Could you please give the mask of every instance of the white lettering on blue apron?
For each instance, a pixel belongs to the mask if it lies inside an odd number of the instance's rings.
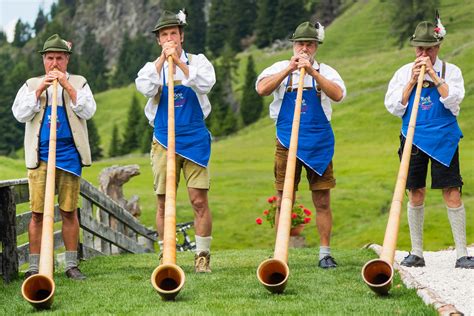
[[[313,77],[313,88],[308,90],[303,90],[297,153],[297,158],[321,176],[325,171],[331,161],[334,154],[334,146],[335,142],[332,128],[322,108],[320,96],[315,86],[315,81]],[[286,90],[276,124],[277,136],[278,140],[284,147],[289,148],[294,111],[297,91],[290,91]],[[291,73],[286,83],[287,89],[291,78]]]
[[[458,125],[456,117],[446,108],[440,100],[440,95],[437,89],[431,81],[424,81],[422,89],[417,118],[413,143],[421,150],[445,166],[449,167],[460,140],[463,136],[461,130]],[[401,133],[406,137],[410,117],[413,105],[416,87],[415,85],[410,96],[407,109],[402,119],[403,121]],[[444,72],[442,76],[444,79]]]
[[[176,153],[185,158],[203,167],[207,167],[210,158],[211,146],[211,139],[210,134],[205,125],[204,120],[204,115],[195,92],[189,87],[182,85],[175,85],[174,91],[175,103],[175,133]],[[167,148],[167,141],[168,137],[167,133],[168,123],[168,87],[166,84],[164,68],[163,66],[163,88],[154,122],[154,137],[163,147]],[[189,58],[187,63],[189,65]]]
[[[56,157],[56,168],[66,171],[80,177],[82,170],[79,154],[75,146],[71,131],[64,106],[57,105],[57,134]],[[51,122],[51,105],[48,105],[45,111],[40,132],[40,144],[39,148],[40,160],[46,162],[48,161],[49,141]]]

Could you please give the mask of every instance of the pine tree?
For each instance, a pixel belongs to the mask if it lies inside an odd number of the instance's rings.
[[[244,124],[244,125],[248,125],[258,120],[259,119],[263,109],[263,100],[257,93],[255,89],[255,84],[257,77],[254,61],[252,55],[249,55],[247,64],[245,82],[240,110]]]
[[[128,120],[122,137],[123,141],[121,149],[121,154],[127,154],[131,152],[136,149],[140,148],[143,128],[140,123],[142,123],[141,117],[142,115],[142,110],[139,104],[139,102],[135,94],[134,95],[127,116]]]
[[[397,37],[397,43],[399,44],[399,48],[402,48],[414,32],[415,29],[418,23],[425,20],[434,21],[435,15],[435,8],[437,8],[441,5],[439,0],[427,0],[423,1],[409,0],[398,0],[390,2],[393,10],[389,10],[392,12],[392,28],[393,32]]]
[[[233,74],[237,67],[237,61],[235,57],[235,53],[230,48],[227,44],[224,49],[220,64],[215,65],[216,77],[216,82],[209,96],[212,107],[212,111],[208,120],[208,125],[213,135],[218,137],[228,135],[238,130],[237,119],[232,109],[232,106],[235,101],[232,90],[232,86]]]
[[[242,40],[248,36],[252,35],[254,28],[256,17],[256,0],[240,0],[238,1],[230,1],[229,8],[229,16],[227,22],[228,33],[226,36],[226,43],[236,52],[242,51]]]
[[[255,24],[257,38],[256,39],[256,43],[259,48],[265,47],[273,42],[273,35],[272,30],[275,23],[276,7],[274,4],[274,0],[257,0],[257,18]]]
[[[7,38],[6,33],[1,30],[0,31],[0,46],[1,46],[6,43],[7,43]]]
[[[231,11],[230,2],[233,0],[212,0],[209,15],[209,24],[207,30],[207,37],[206,37],[208,49],[216,56],[220,55],[225,43],[227,42],[227,38],[229,33],[229,24],[231,21]]]
[[[194,53],[203,53],[205,50],[206,39],[207,25],[205,19],[203,18],[204,14],[205,0],[188,0],[186,4],[186,10],[188,14],[187,22],[188,24],[185,30],[185,40],[184,45],[187,51]]]
[[[117,69],[113,79],[113,86],[120,86],[127,85],[136,79],[137,72],[143,65],[145,61],[150,60],[153,56],[155,43],[141,35],[136,36],[134,39],[130,39],[126,33],[124,37],[116,68]]]
[[[147,124],[145,128],[143,133],[144,137],[142,139],[141,147],[141,151],[142,153],[146,153],[150,152],[152,139],[153,139],[153,127],[148,124]]]
[[[22,47],[30,40],[31,36],[31,29],[28,23],[23,23],[20,18],[15,25],[14,38],[12,44],[13,46],[18,47]]]
[[[297,26],[308,19],[308,14],[305,9],[304,0],[279,0],[276,10],[276,22],[272,30],[274,39],[281,39],[288,38],[293,32]]]
[[[112,132],[112,136],[111,141],[109,148],[109,157],[115,157],[120,155],[120,151],[121,143],[119,136],[119,132],[116,124],[114,124]]]
[[[88,131],[89,141],[92,159],[93,161],[97,161],[103,157],[102,149],[100,146],[100,136],[98,132],[97,128],[93,119],[91,119],[87,121]]]
[[[34,25],[35,34],[39,34],[42,29],[43,29],[45,25],[48,21],[47,16],[45,16],[43,11],[42,8],[40,8],[36,19]]]
[[[29,69],[25,61],[21,61],[13,62],[12,58],[7,53],[2,53],[0,56],[0,69],[2,70],[0,76],[0,82],[2,82],[2,87],[0,90],[0,155],[10,155],[16,150],[23,146],[23,137],[24,125],[16,121],[11,112],[11,105],[13,104],[15,96],[19,88],[27,79]]]
[[[107,72],[105,58],[105,50],[103,46],[97,42],[94,33],[89,29],[86,33],[81,51],[79,63],[79,73],[85,77],[86,77],[91,88],[94,92],[98,92],[106,90],[108,85],[105,79],[106,73]]]

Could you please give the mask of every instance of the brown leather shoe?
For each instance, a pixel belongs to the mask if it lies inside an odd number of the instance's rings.
[[[195,255],[194,266],[195,264],[195,272],[198,273],[209,273],[211,272],[210,265],[210,253],[207,251],[203,251],[198,254]]]
[[[25,280],[31,276],[34,275],[38,274],[38,271],[31,271],[29,270],[25,272],[24,277]]]
[[[68,278],[75,280],[85,280],[86,278],[86,276],[80,271],[78,267],[73,267],[69,269],[68,269],[65,273]]]

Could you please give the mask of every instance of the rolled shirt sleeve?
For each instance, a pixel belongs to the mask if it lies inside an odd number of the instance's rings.
[[[392,78],[389,83],[384,102],[385,106],[389,113],[396,116],[401,117],[403,116],[407,108],[407,104],[401,104],[404,89],[406,85],[410,79],[411,70],[413,63],[411,63],[404,66],[397,71]]]
[[[155,63],[151,62],[147,62],[141,70],[139,71],[135,82],[137,90],[146,97],[153,98],[158,92],[159,88],[162,84],[162,80],[160,75],[156,69]]]
[[[71,99],[70,106],[76,115],[81,118],[85,120],[90,120],[95,113],[96,109],[96,103],[93,96],[92,91],[87,83],[83,88],[77,90],[76,104],[74,104]]]
[[[188,67],[189,71],[189,74],[188,78],[183,78],[182,84],[191,88],[198,94],[207,94],[210,92],[216,81],[215,71],[213,66],[207,58],[202,54],[194,55]]]
[[[447,64],[452,67],[447,67],[447,71],[445,80],[448,87],[448,96],[445,98],[440,97],[440,101],[443,103],[445,108],[451,111],[454,116],[458,116],[460,111],[460,104],[464,98],[465,94],[464,82],[461,70],[456,66],[451,64]]]
[[[19,122],[24,123],[32,120],[36,114],[40,111],[41,106],[39,100],[37,100],[35,91],[29,91],[28,87],[25,83],[20,89],[17,94],[14,101],[12,108],[13,115]]]

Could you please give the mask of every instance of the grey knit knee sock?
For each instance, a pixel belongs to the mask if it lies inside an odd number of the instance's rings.
[[[457,208],[453,208],[447,207],[449,221],[450,221],[452,231],[456,249],[457,258],[459,259],[460,257],[467,256],[466,241],[466,237],[465,208],[463,204]]]
[[[407,209],[408,220],[410,231],[410,235],[412,248],[411,253],[419,257],[423,257],[423,234],[424,212],[424,204],[417,206],[413,206],[408,202]]]
[[[39,270],[39,266],[40,254],[29,254],[29,266],[28,271],[34,272],[38,272]]]
[[[66,266],[65,267],[65,271],[69,270],[70,268],[77,267],[77,251],[66,251],[65,254],[65,262]]]

